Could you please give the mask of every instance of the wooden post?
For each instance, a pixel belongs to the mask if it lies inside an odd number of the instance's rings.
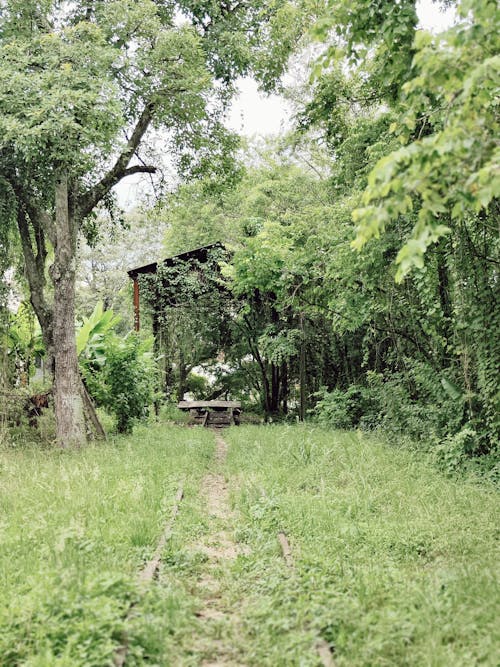
[[[139,285],[137,277],[134,277],[133,293],[134,313],[134,330],[138,332],[140,329],[140,312],[139,289]]]

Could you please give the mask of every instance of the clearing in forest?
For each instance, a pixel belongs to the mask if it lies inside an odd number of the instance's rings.
[[[494,488],[470,479],[448,480],[412,451],[392,446],[372,436],[299,426],[242,427],[221,433],[162,425],[138,429],[136,436],[79,451],[1,451],[1,533],[0,666],[100,667],[111,664],[117,648],[127,636],[127,665],[196,666],[321,666],[316,644],[320,638],[330,646],[336,665],[498,665],[498,495]],[[182,481],[185,493],[155,579],[145,590],[138,582],[138,573],[154,552]],[[285,563],[278,540],[279,531],[285,531],[293,554],[293,569]]]

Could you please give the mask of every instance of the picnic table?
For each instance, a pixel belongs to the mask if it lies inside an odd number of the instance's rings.
[[[241,412],[241,403],[238,401],[228,401],[216,400],[186,401],[184,400],[179,402],[177,407],[182,410],[189,412],[191,419],[191,423],[207,427],[209,426],[219,428],[239,424],[239,416]]]

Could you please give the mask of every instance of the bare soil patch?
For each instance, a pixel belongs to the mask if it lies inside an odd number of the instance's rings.
[[[224,594],[225,573],[241,551],[233,537],[234,512],[231,511],[228,484],[222,471],[227,453],[227,445],[219,433],[215,431],[216,445],[213,470],[204,477],[201,486],[201,494],[206,504],[206,512],[211,528],[196,546],[197,550],[205,554],[206,558],[202,572],[197,582],[197,593],[203,604],[196,613],[201,622],[201,631],[197,641],[203,652],[202,667],[245,667],[238,659],[238,632],[239,618],[238,611],[227,606]]]

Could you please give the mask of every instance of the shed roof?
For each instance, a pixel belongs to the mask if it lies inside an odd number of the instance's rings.
[[[172,265],[177,261],[187,261],[193,259],[203,262],[207,261],[208,251],[215,248],[219,248],[223,249],[226,247],[220,242],[216,242],[211,244],[187,251],[167,258],[161,261],[160,264]],[[143,266],[131,269],[127,272],[130,278],[134,279],[141,274],[145,274],[156,273],[158,268],[158,262],[154,262]]]

